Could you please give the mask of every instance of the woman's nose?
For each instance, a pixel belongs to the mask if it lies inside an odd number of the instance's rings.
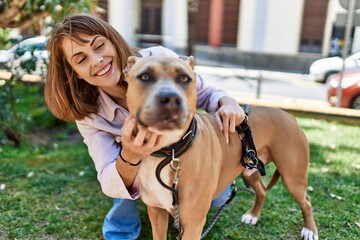
[[[102,63],[104,59],[103,58],[102,56],[95,55],[93,59],[95,59],[93,61],[95,62],[92,64],[97,65],[98,65]]]

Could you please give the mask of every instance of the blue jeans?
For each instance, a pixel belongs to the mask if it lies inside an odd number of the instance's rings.
[[[136,239],[140,236],[141,224],[139,213],[136,207],[136,202],[132,200],[126,199],[114,199],[114,203],[112,207],[106,216],[103,225],[103,235],[105,240],[131,240]],[[211,207],[220,207],[228,200],[231,195],[231,187],[229,187],[215,199],[211,202]]]

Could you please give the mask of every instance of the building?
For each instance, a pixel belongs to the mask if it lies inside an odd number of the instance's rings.
[[[341,54],[347,11],[340,5],[339,0],[300,0],[294,1],[272,0],[135,0],[109,0],[107,1],[98,1],[106,5],[108,22],[116,28],[132,46],[142,47],[159,44],[186,54],[189,40],[194,44],[195,57],[242,65],[250,68],[285,69],[297,72],[307,72],[309,66],[314,60],[325,56]],[[355,40],[360,37],[359,27],[354,27],[352,33],[353,38],[352,51],[360,50],[360,41]],[[360,25],[360,18],[355,14],[355,26]],[[192,3],[190,11],[187,5]]]

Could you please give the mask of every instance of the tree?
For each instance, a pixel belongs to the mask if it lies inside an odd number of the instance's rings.
[[[193,55],[193,46],[195,42],[196,34],[196,25],[195,21],[197,12],[198,12],[199,0],[188,0],[188,31],[187,50],[187,54],[188,56]]]
[[[97,5],[97,0],[28,0],[0,0],[0,28],[17,28],[23,30],[28,28],[33,25],[38,23],[40,19],[44,19],[47,16],[52,16],[55,21],[56,22],[65,15],[71,12],[85,12],[94,13]]]

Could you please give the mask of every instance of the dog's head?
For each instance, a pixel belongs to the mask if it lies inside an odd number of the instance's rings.
[[[193,70],[194,64],[194,58],[191,56],[185,60],[173,57],[152,57],[140,58],[132,56],[129,57],[127,66],[124,72],[125,76],[125,80],[128,84],[127,96],[127,104],[131,115],[136,118],[139,123],[147,128],[151,131],[162,134],[167,131],[186,130],[192,119],[196,110],[196,76]]]

